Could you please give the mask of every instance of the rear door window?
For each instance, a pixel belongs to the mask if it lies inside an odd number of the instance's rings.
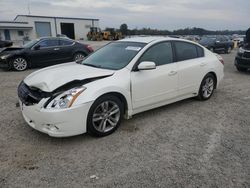
[[[61,39],[60,42],[60,46],[68,46],[73,45],[74,41],[70,40]]]
[[[187,42],[185,42],[178,41],[173,44],[175,44],[175,48],[177,61],[182,61],[196,58],[201,57],[204,55],[202,51],[204,50],[202,49],[197,49],[198,46],[195,45]]]
[[[196,46],[197,50],[197,53],[198,57],[204,57],[204,51],[200,46]]]
[[[51,39],[53,40],[44,40],[40,42],[39,41],[40,48],[47,48],[59,46],[59,41],[57,40]]]

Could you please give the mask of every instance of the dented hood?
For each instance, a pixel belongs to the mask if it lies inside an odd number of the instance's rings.
[[[38,88],[43,91],[47,92],[51,92],[63,85],[73,81],[79,81],[87,79],[99,77],[112,75],[115,71],[104,69],[96,68],[79,64],[78,64],[74,62],[72,63],[68,63],[54,66],[42,69],[31,74],[23,80],[28,86]]]

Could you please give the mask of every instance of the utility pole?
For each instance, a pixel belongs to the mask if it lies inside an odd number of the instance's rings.
[[[26,0],[28,1],[27,7],[28,5],[28,15],[32,14],[30,12],[30,0]]]

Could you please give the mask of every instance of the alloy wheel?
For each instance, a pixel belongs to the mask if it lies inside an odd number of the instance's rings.
[[[79,53],[80,54],[76,54],[75,57],[75,61],[79,61],[84,59],[85,56],[84,55]]]
[[[203,86],[202,87],[202,94],[204,98],[208,98],[212,95],[214,88],[214,82],[213,78],[209,77],[207,77],[205,81]]]
[[[18,57],[19,58],[15,58],[13,62],[13,68],[18,71],[22,71],[26,69],[28,65],[26,60],[24,58]]]
[[[94,113],[92,119],[92,123],[95,129],[100,132],[105,133],[110,131],[116,127],[120,119],[121,112],[119,107],[115,102],[111,101],[105,101],[98,105],[94,111]]]

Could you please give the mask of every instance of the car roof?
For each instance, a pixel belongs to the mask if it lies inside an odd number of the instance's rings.
[[[179,38],[165,36],[157,37],[152,36],[148,37],[140,36],[142,37],[138,37],[126,38],[118,41],[125,42],[133,42],[144,43],[148,44],[154,42],[169,41],[173,40],[176,41],[184,41],[192,43],[194,43],[194,42],[187,40]]]
[[[126,38],[119,41],[126,42],[136,42],[143,43],[147,43],[147,44],[152,42],[154,41],[170,39],[172,38],[168,37],[148,37],[140,36],[142,37],[138,37]]]
[[[37,40],[48,39],[61,39],[72,40],[72,39],[65,37],[41,37]]]

